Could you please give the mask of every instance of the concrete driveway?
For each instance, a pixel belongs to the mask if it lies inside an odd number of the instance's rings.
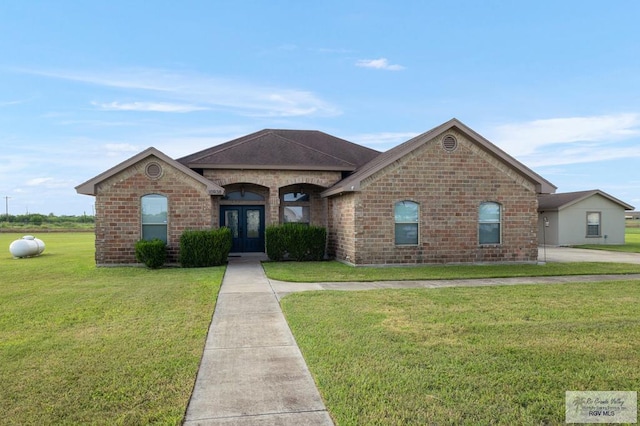
[[[539,247],[538,257],[539,261],[554,262],[606,262],[629,263],[640,264],[640,253],[628,253],[598,250],[593,250],[564,247],[553,247],[548,246],[544,247]]]

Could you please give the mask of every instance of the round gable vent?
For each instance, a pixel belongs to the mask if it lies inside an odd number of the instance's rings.
[[[442,145],[445,151],[451,152],[454,151],[457,147],[457,141],[455,137],[451,135],[447,135],[443,138],[442,143]]]
[[[162,174],[162,169],[161,167],[158,163],[152,162],[146,166],[145,172],[148,177],[152,179],[158,179]]]

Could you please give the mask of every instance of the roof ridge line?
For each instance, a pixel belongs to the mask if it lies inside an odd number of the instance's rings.
[[[214,145],[213,147],[207,148],[197,153],[190,155],[195,155],[200,153],[204,153],[199,156],[191,158],[190,162],[196,161],[208,156],[217,154],[233,148],[240,145],[258,138],[267,133],[273,133],[273,129],[264,129],[253,133],[253,134],[238,137],[230,141],[224,142],[218,145]],[[223,147],[219,149],[214,148],[219,147],[223,146]],[[246,138],[246,140],[239,140]],[[189,155],[184,157],[189,157]]]
[[[278,137],[305,148],[310,150],[332,158],[339,161],[350,165],[355,167],[357,165],[343,159],[327,153],[318,149],[305,145],[294,140],[276,133],[273,134]],[[311,132],[324,133],[316,130],[312,130]]]

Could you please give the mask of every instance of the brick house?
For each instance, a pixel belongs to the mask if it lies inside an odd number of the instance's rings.
[[[270,224],[297,222],[325,226],[328,231],[328,256],[355,265],[493,262],[533,262],[537,260],[537,195],[556,192],[553,185],[456,119],[452,120],[383,153],[316,131],[282,130],[263,130],[175,160],[152,147],[76,187],[77,193],[96,196],[96,263],[100,265],[135,263],[134,244],[140,239],[159,237],[167,242],[172,262],[177,260],[180,234],[187,229],[204,229],[228,226],[234,235],[232,252],[264,252],[264,228]]]

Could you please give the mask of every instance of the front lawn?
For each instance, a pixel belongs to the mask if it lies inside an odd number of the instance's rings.
[[[640,280],[589,284],[365,291],[361,292],[313,292],[292,294],[282,300],[283,310],[329,410],[337,425],[366,424],[402,425],[413,424],[523,424],[534,425],[564,424],[565,390],[637,390],[640,382]]]
[[[622,252],[640,253],[640,228],[626,227],[625,236],[625,245],[616,245],[594,244],[574,246],[577,248],[583,248],[601,250],[617,251]]]
[[[282,281],[301,282],[328,282],[412,280],[456,279],[549,276],[623,274],[640,273],[640,265],[636,264],[593,262],[567,263],[548,263],[544,265],[530,264],[523,264],[511,265],[506,264],[494,265],[442,265],[391,267],[354,267],[335,261],[325,262],[264,262],[263,266],[269,278]]]
[[[98,268],[94,266],[93,233],[51,233],[35,235],[46,243],[46,249],[42,256],[26,259],[13,259],[8,251],[9,243],[23,234],[0,234],[0,378],[0,410],[3,420],[15,424],[179,424],[182,420],[195,379],[224,268],[181,269],[177,268],[154,270],[130,267]]]

